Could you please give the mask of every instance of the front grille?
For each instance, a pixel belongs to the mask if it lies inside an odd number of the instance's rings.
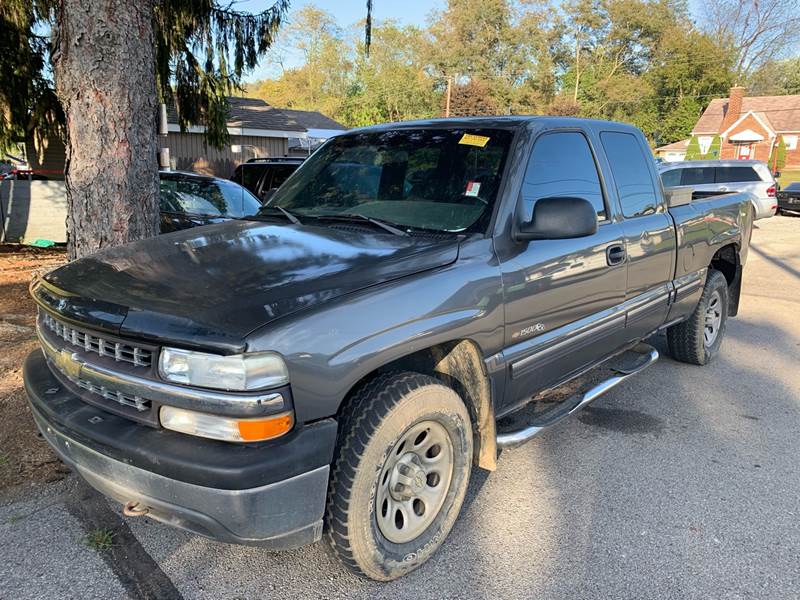
[[[68,343],[87,352],[92,352],[102,357],[108,357],[120,362],[126,362],[138,367],[149,367],[152,363],[152,354],[151,350],[128,343],[110,341],[97,335],[73,327],[57,319],[50,314],[43,311],[43,322],[46,327]]]
[[[63,374],[74,384],[83,389],[98,395],[105,399],[113,401],[125,406],[130,406],[141,412],[149,410],[151,404],[149,400],[145,400],[138,396],[126,394],[119,391],[109,389],[103,386],[99,386],[85,380],[70,377]]]

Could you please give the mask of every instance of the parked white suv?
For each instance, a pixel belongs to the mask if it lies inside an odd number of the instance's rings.
[[[750,192],[755,196],[753,204],[756,220],[773,216],[777,212],[776,182],[767,165],[761,161],[749,160],[702,160],[666,163],[658,166],[664,188],[676,188],[687,187],[692,189],[694,198],[733,192]]]

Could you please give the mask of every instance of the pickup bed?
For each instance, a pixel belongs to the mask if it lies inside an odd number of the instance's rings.
[[[622,124],[566,118],[505,117],[411,122],[356,130],[329,140],[288,179],[256,217],[179,232],[103,251],[61,267],[31,284],[38,307],[40,347],[26,359],[24,377],[34,418],[43,435],[61,457],[99,491],[124,503],[127,516],[145,516],[223,541],[289,549],[327,537],[337,555],[354,571],[377,580],[391,580],[423,564],[443,541],[458,515],[473,467],[495,470],[499,449],[519,445],[654,362],[659,354],[643,340],[664,329],[673,357],[702,366],[719,351],[727,318],[736,314],[753,219],[749,195],[729,194],[698,201],[666,199],[647,142],[637,129]],[[614,366],[606,379],[544,411],[520,429],[499,432],[496,421],[601,364]]]

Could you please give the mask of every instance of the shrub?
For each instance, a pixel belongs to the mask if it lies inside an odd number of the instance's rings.
[[[699,142],[697,136],[692,136],[687,147],[685,158],[685,160],[698,160],[702,157],[700,150]]]
[[[719,135],[715,135],[708,149],[708,152],[702,158],[709,160],[715,159],[719,159],[721,150],[721,139]]]
[[[775,172],[781,171],[785,166],[786,162],[786,145],[782,135],[777,145],[773,147],[769,160],[769,166],[772,171]]]

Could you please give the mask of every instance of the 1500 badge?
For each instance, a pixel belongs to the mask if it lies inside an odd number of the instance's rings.
[[[524,328],[519,331],[512,334],[512,339],[516,339],[521,337],[525,337],[541,333],[546,330],[546,326],[541,322]]]

